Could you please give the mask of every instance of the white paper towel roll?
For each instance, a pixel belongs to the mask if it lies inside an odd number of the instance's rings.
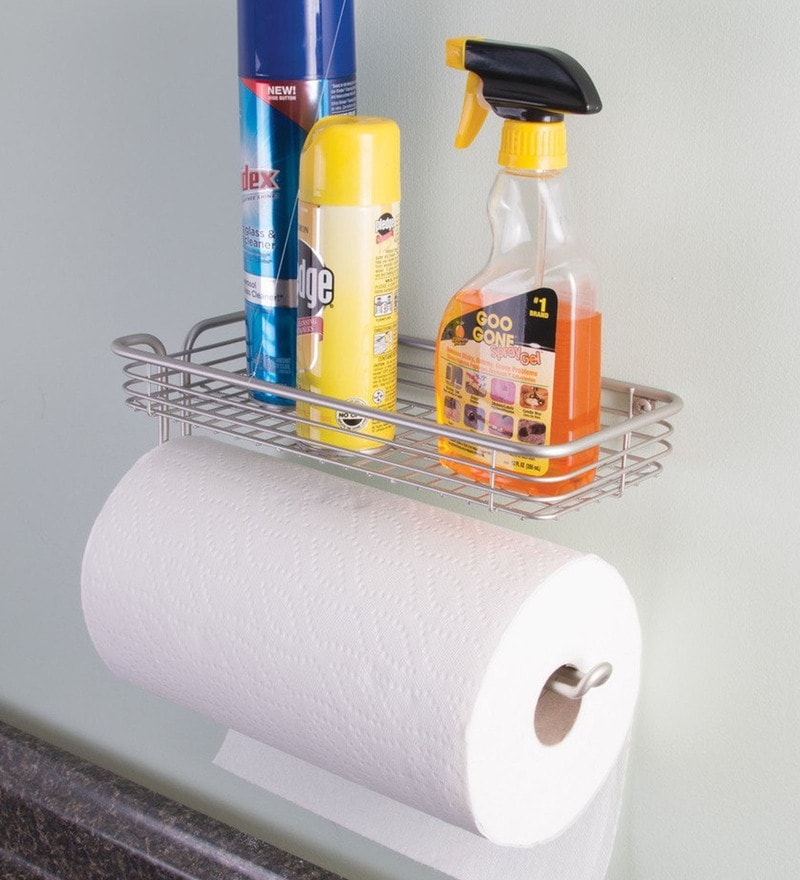
[[[84,616],[97,650],[114,673],[209,716],[237,731],[341,777],[503,845],[530,846],[557,836],[586,808],[617,764],[629,731],[638,688],[640,638],[635,606],[618,572],[598,558],[202,437],[169,441],[143,457],[115,488],[94,525],[85,553],[82,578]],[[550,674],[566,663],[585,670],[605,660],[615,667],[609,682],[585,696],[569,733],[557,745],[542,744],[533,725],[537,701]]]

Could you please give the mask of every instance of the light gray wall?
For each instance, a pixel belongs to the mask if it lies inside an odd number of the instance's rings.
[[[431,337],[447,298],[485,258],[488,237],[483,204],[493,176],[498,125],[491,122],[468,154],[451,149],[463,83],[441,60],[446,36],[473,34],[560,47],[581,60],[596,81],[606,107],[599,116],[570,124],[573,189],[584,231],[603,269],[604,373],[677,391],[687,403],[664,475],[625,496],[554,523],[519,528],[601,555],[619,568],[636,596],[644,626],[644,674],[626,801],[610,880],[793,878],[800,860],[798,634],[800,619],[796,454],[798,423],[798,179],[796,158],[800,23],[794,3],[590,2],[359,0],[358,11],[360,111],[396,118],[403,132],[404,189],[403,332]],[[75,0],[4,4],[0,29],[0,276],[3,292],[0,631],[0,716],[355,878],[414,878],[400,859],[264,795],[208,765],[222,737],[218,727],[111,678],[92,650],[79,611],[79,565],[88,530],[107,493],[135,459],[155,442],[154,425],[122,406],[120,364],[107,351],[111,338],[130,331],[153,331],[174,347],[195,320],[239,308],[235,4],[221,0]]]

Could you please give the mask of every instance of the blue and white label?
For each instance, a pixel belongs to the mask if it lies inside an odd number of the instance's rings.
[[[355,80],[350,78],[345,80],[268,81],[240,79],[241,176],[242,232],[248,373],[258,379],[291,387],[295,385],[297,300],[296,285],[298,260],[297,205],[300,154],[308,131],[317,119],[333,113],[355,113]],[[286,405],[292,402],[276,396],[256,393],[255,398]]]

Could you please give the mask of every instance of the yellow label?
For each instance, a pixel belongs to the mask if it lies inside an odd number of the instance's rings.
[[[382,420],[368,418],[347,408],[346,403],[388,411],[396,408],[399,256],[399,203],[366,207],[322,206],[302,201],[298,202],[299,258],[297,286],[298,296],[297,387],[345,402],[339,409],[325,408],[298,402],[298,416],[314,424],[297,423],[298,436],[353,450],[371,449],[394,437],[394,426]]]
[[[441,326],[438,350],[438,370],[440,394],[439,419],[445,424],[468,429],[479,435],[515,441],[532,451],[551,442],[553,389],[556,367],[555,351],[558,301],[555,292],[547,288],[539,288],[487,304],[480,302],[480,292],[463,291],[459,303],[465,307]],[[485,446],[443,441],[443,451],[448,452],[448,445],[473,460],[488,464],[493,461],[501,469],[536,477],[546,475],[551,464],[548,459],[503,453],[494,454]]]

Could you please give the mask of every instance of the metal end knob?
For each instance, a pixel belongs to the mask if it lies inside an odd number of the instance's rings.
[[[573,667],[567,666],[560,667],[545,683],[545,687],[555,693],[572,700],[579,700],[591,689],[603,685],[611,676],[613,669],[612,665],[606,661],[598,664],[585,673]]]

